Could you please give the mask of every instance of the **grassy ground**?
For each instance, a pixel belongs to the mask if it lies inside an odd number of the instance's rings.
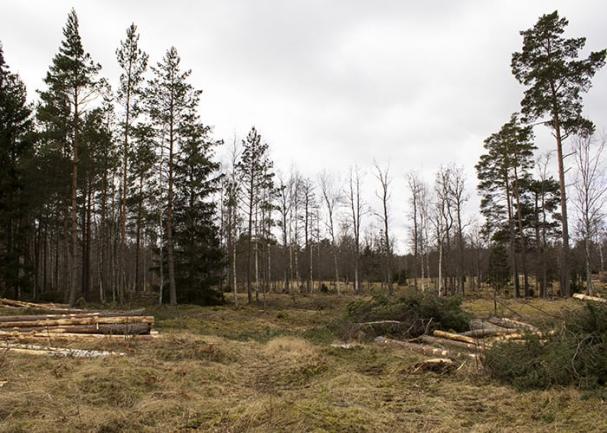
[[[277,295],[271,297],[265,310],[258,306],[204,308],[188,306],[152,310],[163,338],[150,342],[78,344],[78,347],[103,348],[127,352],[129,356],[90,360],[38,357],[0,353],[0,400],[0,433],[41,432],[291,432],[509,432],[607,432],[607,404],[599,398],[568,389],[520,393],[492,382],[471,364],[449,375],[412,372],[411,366],[422,358],[404,350],[367,344],[350,350],[330,347],[333,338],[326,325],[340,315],[351,298],[322,295],[294,298]],[[574,301],[507,301],[500,313],[535,320],[558,315],[563,308],[576,308]],[[470,300],[464,306],[476,315],[485,316],[494,311],[492,300]]]

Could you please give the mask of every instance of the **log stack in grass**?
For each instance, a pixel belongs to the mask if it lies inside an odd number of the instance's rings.
[[[116,337],[120,338],[131,337],[151,338],[157,334],[152,329],[155,317],[143,315],[143,310],[123,312],[102,311],[96,312],[81,312],[66,314],[24,315],[0,316],[0,339],[7,340],[20,340],[46,338],[68,339],[87,338]]]

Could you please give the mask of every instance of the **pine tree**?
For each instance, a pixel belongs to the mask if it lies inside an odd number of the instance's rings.
[[[144,96],[144,75],[147,69],[148,55],[139,48],[139,36],[136,25],[133,23],[127,28],[125,40],[121,41],[120,46],[116,51],[117,60],[121,69],[120,82],[117,94],[119,104],[122,110],[121,130],[122,136],[121,163],[120,210],[119,214],[120,224],[120,232],[121,254],[126,261],[126,245],[127,201],[129,197],[129,185],[128,178],[130,157],[133,153],[130,147],[135,135],[137,135],[141,145],[142,128],[138,128],[137,121],[144,107],[142,103]],[[136,251],[136,279],[135,288],[139,289],[138,277],[139,249],[140,238],[138,236]],[[123,268],[122,277],[122,284],[124,285],[126,272]],[[139,222],[141,209],[137,207],[137,217]],[[147,151],[139,145],[138,150]],[[136,231],[140,237],[140,227]]]
[[[563,149],[563,140],[573,134],[581,133],[587,135],[595,129],[593,123],[582,116],[582,94],[588,91],[591,85],[591,80],[597,70],[604,66],[607,50],[592,52],[584,59],[579,59],[579,51],[585,47],[586,38],[564,38],[563,34],[568,23],[567,18],[560,18],[557,11],[541,16],[533,28],[521,32],[523,39],[522,51],[514,53],[512,57],[512,71],[518,81],[527,87],[521,102],[522,112],[528,122],[532,122],[541,119],[543,124],[551,129],[555,138],[557,147],[562,220],[561,281],[561,294],[568,297],[570,293],[569,260],[569,237],[566,186]]]
[[[28,197],[28,181],[33,173],[31,164],[33,145],[30,131],[32,124],[31,109],[26,100],[26,88],[17,74],[11,73],[5,62],[2,46],[0,43],[0,168],[0,238],[0,297],[7,290],[12,296],[20,297],[26,276],[25,258],[27,246],[26,236],[30,226],[31,197]]]
[[[526,262],[526,241],[523,228],[523,217],[522,196],[523,186],[530,175],[529,171],[533,166],[533,151],[535,147],[532,141],[532,127],[521,125],[517,116],[513,115],[510,121],[503,125],[499,132],[493,134],[485,140],[484,145],[486,153],[482,155],[476,167],[479,182],[478,189],[481,194],[481,212],[486,220],[486,233],[493,237],[494,242],[509,238],[515,294],[519,296],[518,260],[516,255],[517,235],[520,252],[521,250],[526,294],[528,289]]]
[[[69,210],[70,216],[70,247],[68,259],[70,276],[69,299],[70,305],[75,303],[78,293],[77,281],[78,273],[77,251],[78,247],[78,225],[77,214],[78,177],[80,142],[80,135],[82,128],[82,119],[88,104],[96,97],[101,81],[96,77],[101,67],[92,61],[89,53],[85,52],[79,32],[79,25],[76,12],[72,9],[68,15],[68,19],[63,31],[64,38],[58,52],[54,57],[45,79],[47,90],[40,92],[41,105],[38,117],[42,122],[47,123],[46,127],[52,132],[61,134],[62,138],[69,149],[71,161],[71,177]]]
[[[546,251],[549,244],[548,240],[560,235],[560,216],[557,212],[559,209],[560,199],[559,184],[555,179],[543,175],[538,179],[532,179],[527,187],[531,198],[531,208],[529,224],[532,228],[535,234],[536,266],[535,280],[539,290],[538,294],[541,298],[547,295],[546,291],[548,279],[548,275]]]
[[[273,164],[268,155],[269,145],[261,140],[261,136],[253,126],[243,143],[243,150],[240,159],[237,164],[237,169],[240,174],[244,199],[244,207],[247,214],[247,262],[246,269],[248,302],[252,303],[252,263],[254,227],[256,223],[256,218],[262,196],[264,190],[273,188],[273,180],[274,174],[272,171]],[[255,240],[256,249],[258,240]],[[257,285],[260,283],[256,280]]]

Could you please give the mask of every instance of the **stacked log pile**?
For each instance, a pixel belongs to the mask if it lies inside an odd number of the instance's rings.
[[[156,334],[152,329],[154,322],[153,316],[143,316],[143,310],[120,312],[103,311],[91,312],[80,312],[65,314],[24,315],[0,316],[0,340],[28,340],[45,338],[64,339],[91,338],[153,338]]]

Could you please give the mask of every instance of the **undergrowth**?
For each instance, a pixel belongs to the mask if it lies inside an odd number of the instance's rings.
[[[607,382],[607,307],[589,304],[583,310],[566,315],[562,325],[554,334],[540,337],[532,334],[526,335],[522,342],[509,341],[498,344],[486,352],[485,365],[491,376],[504,383],[510,384],[520,390],[537,389],[544,389],[556,386],[565,386],[572,385],[585,390],[594,390],[603,387]]]

